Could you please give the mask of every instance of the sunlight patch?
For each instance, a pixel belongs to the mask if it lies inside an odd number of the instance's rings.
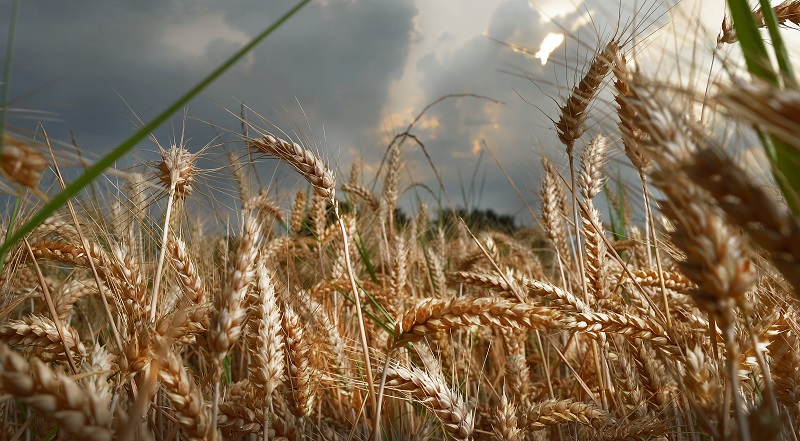
[[[583,3],[583,1],[573,0],[538,0],[534,1],[530,0],[529,5],[542,14],[541,21],[543,23],[549,22],[560,17],[563,17],[573,13],[578,10]]]
[[[536,52],[535,57],[541,60],[543,66],[546,64],[551,53],[557,48],[564,42],[565,38],[564,34],[560,33],[548,33],[545,37],[541,44],[538,52]]]

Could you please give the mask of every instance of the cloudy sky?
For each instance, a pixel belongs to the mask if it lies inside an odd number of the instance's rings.
[[[529,202],[535,205],[541,154],[564,160],[552,124],[562,97],[584,70],[595,49],[614,35],[618,23],[637,23],[634,32],[640,40],[675,17],[688,24],[696,16],[709,24],[709,35],[700,35],[699,50],[709,54],[724,1],[683,1],[677,8],[661,1],[551,0],[319,0],[312,2],[188,106],[188,149],[197,150],[213,140],[214,130],[204,120],[229,130],[239,130],[238,120],[227,112],[238,113],[241,101],[282,130],[315,139],[320,153],[345,178],[354,157],[364,157],[367,179],[374,174],[389,140],[403,129],[429,103],[447,94],[478,94],[497,102],[470,97],[448,99],[429,110],[413,131],[425,144],[454,204],[463,207],[466,189],[469,204],[517,215],[521,222],[530,222],[524,206],[496,165],[480,151],[484,141],[502,162]],[[8,123],[19,130],[32,129],[42,120],[51,137],[69,141],[71,129],[81,150],[102,154],[135,132],[137,117],[147,121],[292,6],[293,1],[221,0],[116,0],[58,1],[31,0],[22,2],[16,34],[16,50],[11,86],[14,110]],[[647,42],[648,51],[657,48],[655,64],[661,72],[674,70],[675,60],[663,54],[695,46],[696,30],[684,41],[668,26]],[[420,149],[408,143],[403,153],[406,161],[401,186],[419,182],[439,188]],[[561,35],[567,35],[545,63],[534,55],[545,40],[559,42]],[[168,144],[174,128],[179,131],[182,119],[178,116],[155,134],[162,144]],[[7,36],[11,0],[0,2],[0,35]],[[406,207],[416,204],[417,196],[432,204],[430,196],[414,187],[402,197]],[[296,187],[297,178],[285,174],[280,177]],[[598,115],[610,110],[600,103],[594,110]],[[140,149],[153,150],[148,141]]]

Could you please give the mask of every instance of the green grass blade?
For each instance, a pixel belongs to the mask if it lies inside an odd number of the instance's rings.
[[[759,26],[747,0],[728,0],[727,2],[732,16],[734,28],[747,65],[748,71],[754,76],[774,84],[779,84],[777,75],[771,66],[766,46],[760,34]]]
[[[766,47],[759,30],[759,26],[747,0],[728,0],[734,26],[745,60],[749,72],[756,78],[781,87],[780,78],[771,65]],[[794,215],[800,218],[800,154],[775,136],[760,136],[761,142],[770,161],[774,177]],[[790,86],[794,88],[794,77],[784,43],[780,35],[777,17],[768,0],[760,0],[762,12],[772,39],[781,72]]]
[[[786,86],[793,89],[797,88],[795,76],[791,65],[790,60],[786,46],[781,36],[777,16],[774,10],[770,5],[769,0],[759,0],[766,25],[769,32],[773,47],[780,71]]]
[[[81,175],[73,181],[61,192],[55,196],[37,212],[7,240],[0,247],[0,253],[5,253],[22,238],[53,213],[64,205],[68,199],[74,196],[112,165],[144,138],[164,122],[174,113],[186,104],[226,71],[259,43],[273,32],[311,0],[302,0],[297,5],[271,25],[191,89],[160,114],[139,130],[133,135],[89,168]]]

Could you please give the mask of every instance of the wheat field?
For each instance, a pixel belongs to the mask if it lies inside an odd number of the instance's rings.
[[[87,193],[71,201],[8,250],[0,278],[0,439],[153,440],[585,440],[798,440],[800,427],[800,223],[790,177],[774,172],[779,190],[736,160],[724,132],[729,127],[792,149],[800,148],[800,93],[790,76],[773,83],[731,73],[705,94],[669,87],[644,67],[633,69],[634,39],[615,37],[603,42],[552,118],[567,164],[542,160],[537,227],[509,231],[459,220],[455,207],[423,207],[408,216],[398,216],[398,201],[411,183],[403,180],[404,155],[418,143],[410,129],[394,138],[378,175],[366,176],[356,160],[348,176],[338,175],[314,148],[242,118],[249,131],[232,144],[219,171],[237,182],[237,195],[224,229],[212,228],[191,210],[198,188],[209,175],[198,162],[206,150],[190,151],[181,141],[159,149],[160,160],[112,173],[118,185],[106,194]],[[31,216],[50,191],[42,182],[64,185],[50,145],[5,133],[2,151],[3,186],[24,202],[4,214],[3,231]],[[301,191],[280,200],[255,178],[255,162],[279,161],[293,171]],[[610,156],[621,158],[641,182],[623,198],[607,177]],[[772,10],[781,26],[800,25],[800,1],[786,1]],[[716,50],[739,44],[735,28],[725,19]],[[770,15],[757,10],[753,24],[766,28]],[[597,108],[610,109],[599,124],[588,124]],[[702,105],[705,119],[684,110]]]

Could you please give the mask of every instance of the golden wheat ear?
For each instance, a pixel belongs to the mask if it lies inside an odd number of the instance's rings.
[[[3,146],[0,156],[0,167],[7,178],[11,181],[31,189],[36,188],[41,177],[48,164],[44,155],[32,147],[26,144],[18,138],[12,136],[6,132],[3,137]]]
[[[336,178],[332,171],[310,150],[304,148],[297,143],[292,143],[285,141],[270,134],[265,134],[261,139],[248,139],[247,144],[249,148],[282,160],[293,167],[297,171],[314,187],[316,193],[330,201],[334,201]]]
[[[387,369],[386,379],[386,388],[397,390],[419,401],[433,412],[440,420],[448,434],[456,440],[470,440],[474,427],[474,414],[459,393],[450,389],[446,384],[444,379],[440,377],[433,377],[427,373],[417,368],[406,368],[401,366],[391,367]]]

